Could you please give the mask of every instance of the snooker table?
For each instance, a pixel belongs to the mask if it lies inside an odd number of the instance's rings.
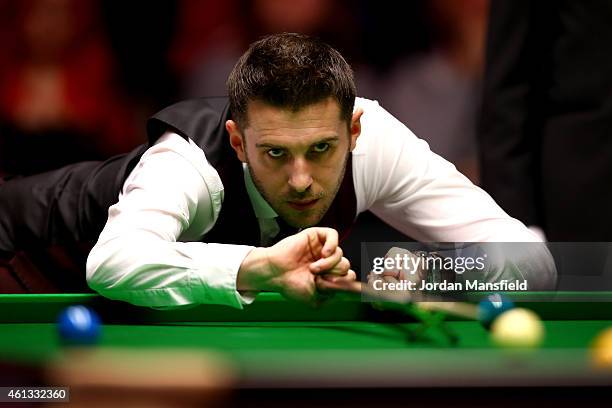
[[[494,405],[511,405],[530,397],[531,402],[556,400],[560,403],[594,401],[612,391],[612,368],[597,368],[592,365],[589,346],[595,336],[604,329],[612,326],[612,293],[590,293],[589,299],[600,298],[598,302],[581,301],[586,295],[563,292],[557,302],[538,301],[539,293],[527,293],[525,299],[512,295],[517,305],[535,310],[543,320],[546,331],[545,341],[540,349],[516,352],[496,348],[490,342],[487,331],[477,322],[448,317],[444,326],[457,335],[457,343],[451,342],[444,332],[435,327],[424,328],[423,324],[398,311],[377,311],[355,297],[339,295],[317,309],[291,302],[274,293],[261,293],[253,304],[241,310],[212,305],[169,311],[146,309],[110,300],[91,294],[0,295],[0,360],[5,368],[0,375],[0,386],[25,385],[30,381],[45,385],[46,378],[39,375],[41,369],[70,348],[59,341],[55,320],[60,310],[75,303],[88,305],[99,313],[104,323],[100,341],[87,349],[155,350],[158,355],[179,350],[206,350],[214,355],[231,379],[223,385],[230,390],[221,400],[232,404],[257,401],[269,405],[311,405],[314,400],[321,406],[321,399],[334,406],[340,401],[357,405],[384,404],[402,406],[405,401],[426,403],[430,406],[444,405],[450,401],[455,405],[487,405],[503,391],[504,397]],[[474,299],[485,296],[474,293]],[[509,393],[507,386],[517,390]]]

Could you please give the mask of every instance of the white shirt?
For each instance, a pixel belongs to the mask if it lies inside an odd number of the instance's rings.
[[[90,287],[107,297],[144,306],[167,308],[204,303],[224,304],[239,308],[253,300],[251,296],[241,296],[236,289],[236,277],[242,261],[254,247],[200,242],[217,220],[223,202],[223,187],[218,173],[208,162],[203,151],[192,141],[187,141],[175,133],[167,132],[142,157],[125,182],[117,203],[110,207],[108,221],[87,261],[87,279]],[[529,230],[519,221],[508,216],[487,193],[473,184],[450,163],[431,151],[426,142],[418,138],[404,125],[373,101],[357,98],[355,107],[364,109],[361,135],[353,152],[352,169],[358,213],[369,210],[395,228],[420,241],[429,242],[539,242],[540,238]],[[261,239],[264,244],[277,233],[276,214],[255,188],[245,165],[245,184],[261,230]],[[545,252],[538,259],[514,273],[537,283],[544,283],[554,279],[554,266]],[[498,269],[494,278],[502,276]]]

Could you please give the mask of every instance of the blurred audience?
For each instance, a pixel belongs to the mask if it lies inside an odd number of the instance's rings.
[[[486,33],[487,0],[428,0],[413,10],[421,20],[415,25],[426,32],[414,32],[412,21],[406,21],[406,25],[395,25],[395,32],[389,33],[387,40],[396,39],[391,43],[412,42],[412,46],[401,45],[405,53],[396,56],[396,60],[381,67],[372,60],[357,66],[356,73],[359,94],[377,100],[418,136],[428,141],[432,150],[455,164],[457,168],[475,182],[479,180],[477,162],[476,139],[476,121],[484,57],[484,41]],[[387,13],[397,13],[398,9],[390,8]],[[407,32],[406,36],[401,35],[403,30]]]
[[[249,43],[268,33],[290,31],[315,35],[339,49],[356,69],[359,94],[377,100],[431,145],[432,149],[452,161],[473,180],[477,180],[474,126],[482,64],[482,49],[486,18],[487,0],[417,0],[409,2],[387,2],[336,0],[163,0],[145,3],[86,0],[0,0],[0,38],[7,46],[0,58],[0,170],[6,174],[29,174],[81,160],[105,158],[109,155],[126,151],[144,139],[144,121],[147,116],[178,99],[193,97],[226,95],[225,81],[233,65]]]
[[[199,1],[195,0],[187,0],[182,3],[182,9],[176,43],[173,54],[175,63],[183,78],[182,93],[184,97],[218,96],[226,94],[225,82],[232,68],[249,43],[266,34],[277,32],[298,32],[315,36],[332,43],[343,52],[350,46],[354,27],[351,23],[349,6],[345,0],[239,0],[220,2],[212,0]],[[192,40],[198,38],[197,42]]]
[[[100,159],[129,149],[140,142],[129,107],[115,81],[114,61],[102,31],[97,4],[94,0],[26,0],[18,2],[6,1],[1,4],[6,48],[0,71],[0,172],[7,174],[30,174],[54,168],[79,160]]]
[[[166,0],[145,1],[141,0],[122,1],[100,0],[101,19],[105,25],[108,43],[112,49],[116,62],[119,84],[124,91],[138,107],[142,124],[151,115],[163,107],[175,102],[178,98],[176,73],[171,66],[169,59],[170,50],[177,27],[179,10],[184,1]],[[207,24],[207,22],[200,20],[198,24]],[[201,13],[193,17],[200,17]]]

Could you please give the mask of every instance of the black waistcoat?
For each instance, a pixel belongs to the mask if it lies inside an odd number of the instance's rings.
[[[225,129],[225,123],[230,117],[229,107],[226,98],[204,98],[184,101],[171,106],[159,112],[149,119],[147,126],[149,141],[152,145],[164,132],[170,130],[194,141],[205,153],[208,160],[217,171],[224,186],[224,199],[219,217],[213,228],[204,237],[205,241],[231,244],[260,245],[259,225],[246,190],[242,163],[237,157],[229,142],[229,136]],[[353,182],[351,156],[349,155],[346,172],[336,197],[319,225],[337,229],[342,239],[347,235],[356,217],[356,199]]]

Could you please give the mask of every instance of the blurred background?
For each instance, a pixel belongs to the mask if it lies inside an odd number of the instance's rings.
[[[318,36],[341,51],[355,70],[359,95],[378,101],[420,137],[428,141],[433,150],[451,161],[475,182],[479,181],[475,132],[483,65],[488,0],[414,0],[405,2],[329,0],[193,0],[168,1],[26,0],[22,1],[0,0],[0,42],[3,46],[0,56],[0,175],[26,175],[56,168],[74,161],[103,159],[129,150],[145,140],[144,124],[147,117],[167,105],[184,98],[225,95],[226,76],[249,43],[268,33],[290,31]]]

